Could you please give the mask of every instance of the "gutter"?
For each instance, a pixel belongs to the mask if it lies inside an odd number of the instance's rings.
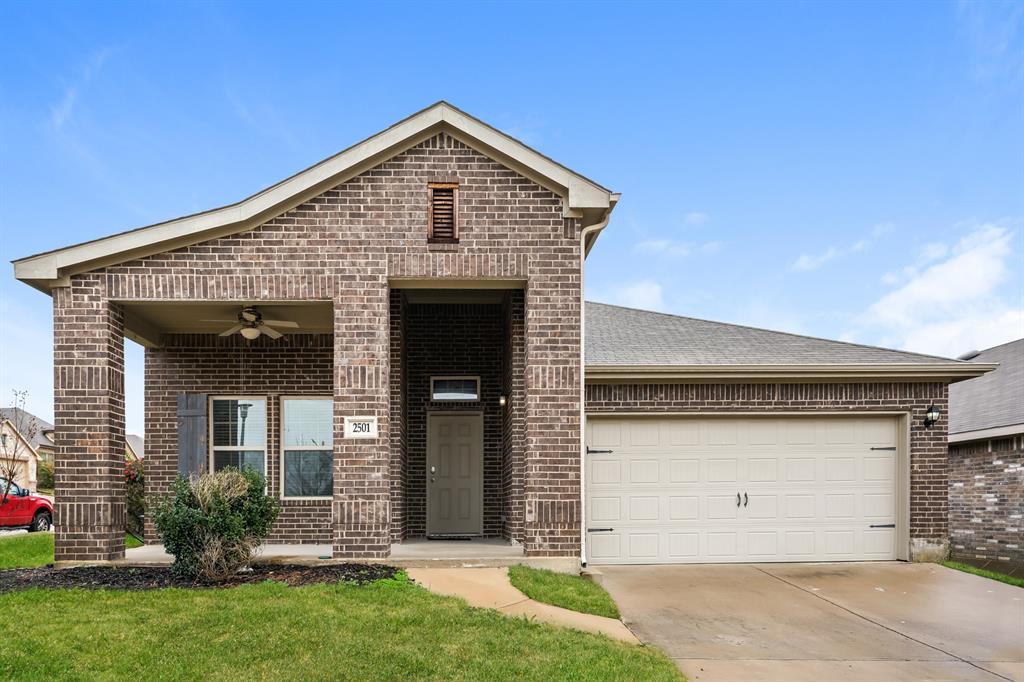
[[[865,379],[946,380],[953,382],[981,376],[997,368],[996,363],[955,362],[932,363],[852,364],[752,364],[720,365],[588,365],[585,371],[587,381],[606,383],[669,381],[681,382],[700,380],[793,380],[826,379],[859,380]]]
[[[582,229],[580,236],[580,354],[580,364],[581,378],[579,391],[580,429],[579,455],[580,495],[580,525],[581,541],[580,558],[581,566],[586,567],[587,563],[586,544],[586,482],[585,478],[586,434],[585,389],[586,385],[585,333],[585,263],[586,257],[600,233],[607,225],[620,194],[613,194],[609,205],[599,222]]]

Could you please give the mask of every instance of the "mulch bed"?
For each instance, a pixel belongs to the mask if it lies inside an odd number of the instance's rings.
[[[393,577],[399,569],[390,566],[373,564],[340,563],[308,566],[291,564],[256,564],[251,570],[237,574],[228,580],[214,583],[190,580],[172,574],[168,567],[136,567],[86,566],[57,570],[52,567],[0,570],[0,594],[33,587],[56,588],[141,590],[168,588],[225,588],[271,580],[292,586],[342,582],[362,585]]]

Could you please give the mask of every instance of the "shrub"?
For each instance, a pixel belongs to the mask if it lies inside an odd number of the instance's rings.
[[[42,490],[54,490],[54,465],[51,461],[40,460],[37,465],[37,487]]]
[[[151,501],[152,519],[166,550],[176,558],[171,570],[186,577],[222,581],[247,566],[262,542],[267,536],[280,511],[278,502],[266,494],[264,477],[248,466],[241,471],[231,468],[203,475],[192,481],[179,476],[173,486],[173,495]]]
[[[126,462],[124,469],[124,476],[126,487],[127,531],[138,538],[142,539],[144,530],[145,499],[144,492],[144,463],[140,460]]]

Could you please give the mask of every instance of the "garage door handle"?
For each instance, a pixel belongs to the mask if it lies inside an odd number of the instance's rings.
[[[587,528],[587,532],[589,533],[598,532],[610,532],[614,530],[613,528]]]
[[[737,494],[737,507],[740,507],[741,503],[741,496],[739,492]]]
[[[746,492],[745,491],[743,495],[744,501],[743,507],[747,507],[748,503],[748,496]]]

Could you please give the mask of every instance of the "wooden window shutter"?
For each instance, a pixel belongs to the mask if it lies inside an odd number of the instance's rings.
[[[194,394],[180,393],[177,399],[177,425],[178,473],[186,477],[198,477],[207,471],[207,396],[203,394]]]
[[[458,208],[458,185],[454,183],[429,183],[428,241],[438,243],[458,243],[458,226],[457,222]]]

